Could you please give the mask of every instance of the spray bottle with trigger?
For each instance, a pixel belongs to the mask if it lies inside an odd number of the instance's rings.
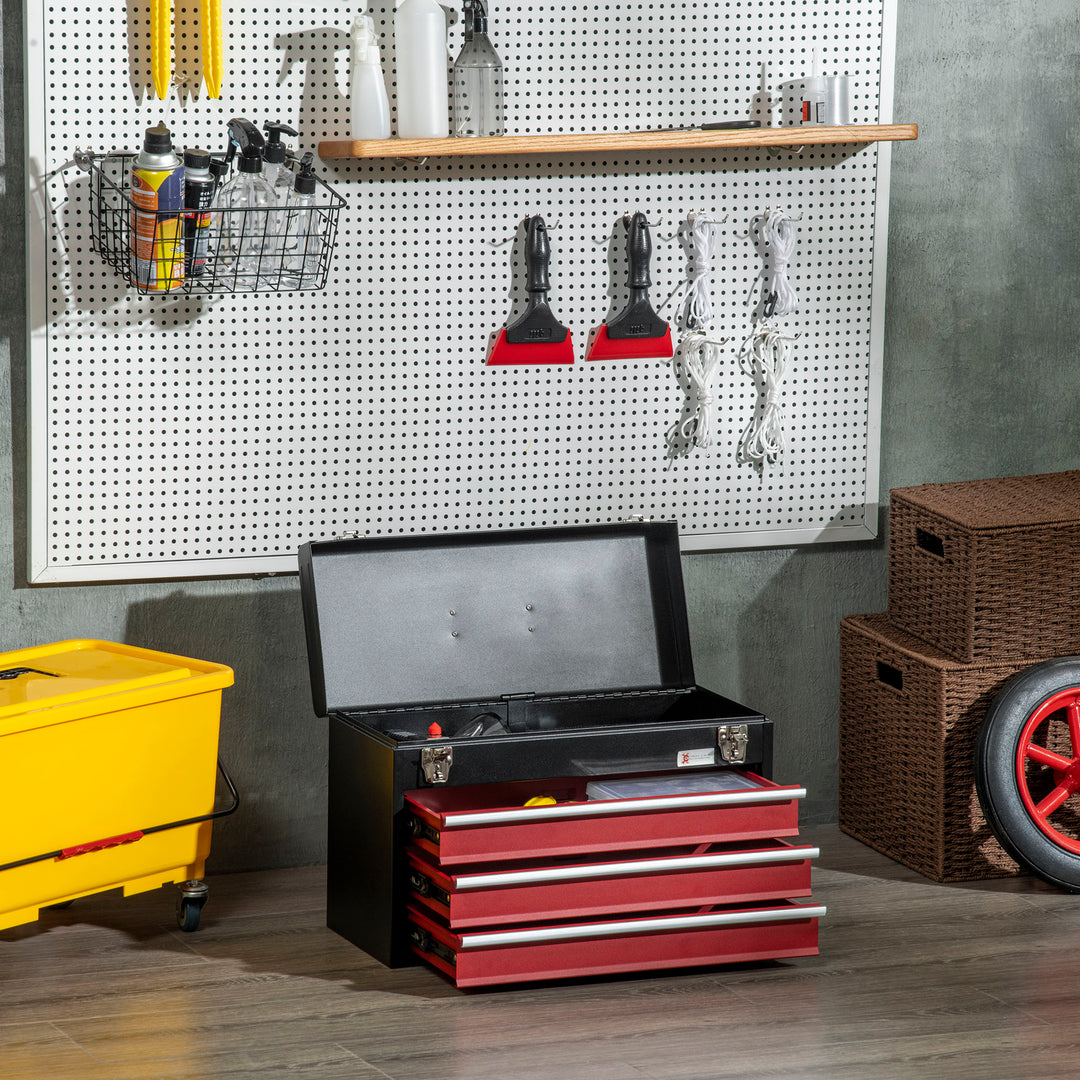
[[[453,77],[454,136],[499,136],[504,134],[503,97],[503,66],[488,36],[488,14],[483,0],[464,0],[464,44],[454,64]]]
[[[364,14],[355,17],[350,35],[350,134],[353,139],[389,139],[391,132],[389,102],[384,79],[378,40],[372,16]]]
[[[220,205],[222,244],[229,262],[235,260],[235,287],[254,289],[280,273],[280,228],[273,189],[262,174],[264,139],[252,122],[239,118],[228,121],[229,141],[239,149],[238,172],[220,191],[218,200]]]

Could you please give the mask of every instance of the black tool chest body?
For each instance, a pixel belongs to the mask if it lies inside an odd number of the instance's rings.
[[[300,578],[315,711],[329,717],[327,924],[389,967],[416,963],[417,920],[409,912],[417,884],[415,848],[439,832],[414,803],[454,796],[490,804],[507,784],[514,799],[596,779],[734,767],[763,779],[771,777],[772,725],[768,718],[694,683],[676,524],[638,521],[610,525],[386,537],[345,538],[306,544],[300,551]]]

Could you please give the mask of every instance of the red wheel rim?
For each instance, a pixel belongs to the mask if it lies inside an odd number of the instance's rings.
[[[1074,854],[1080,855],[1080,840],[1060,831],[1051,819],[1080,788],[1080,687],[1060,690],[1041,704],[1028,718],[1020,734],[1016,752],[1015,771],[1019,792],[1029,817],[1039,830],[1054,843]],[[1065,710],[1069,745],[1067,754],[1050,750],[1034,741],[1036,733],[1045,720],[1060,710]],[[1045,795],[1033,793],[1030,787],[1028,765],[1031,761],[1053,773],[1053,788]]]

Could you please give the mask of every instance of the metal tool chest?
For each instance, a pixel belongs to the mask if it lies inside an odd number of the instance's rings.
[[[315,711],[330,718],[327,925],[390,967],[426,959],[463,985],[816,953],[818,906],[792,902],[809,894],[809,861],[817,852],[797,841],[799,787],[771,782],[773,724],[764,716],[694,683],[676,524],[637,521],[599,526],[343,539],[306,544],[300,551],[301,586]],[[647,787],[628,799],[599,786],[616,782]]]

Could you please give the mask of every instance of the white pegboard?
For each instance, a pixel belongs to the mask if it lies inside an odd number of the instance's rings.
[[[90,250],[88,176],[66,166],[77,149],[136,150],[145,128],[164,118],[178,144],[222,150],[229,117],[291,123],[302,151],[347,135],[347,45],[354,8],[329,2],[283,8],[255,1],[227,13],[226,77],[221,102],[194,95],[197,5],[176,2],[178,89],[166,103],[148,96],[148,10],[136,0],[124,7],[31,0],[28,11],[31,241],[31,578],[38,582],[288,572],[303,541],[349,532],[396,533],[600,522],[635,514],[679,519],[686,548],[704,549],[865,538],[876,533],[878,416],[889,144],[782,151],[629,153],[321,162],[320,175],[348,201],[325,291],[212,297],[139,297]],[[854,76],[856,123],[890,122],[893,0],[718,2],[708,8],[684,3],[493,4],[491,36],[506,66],[507,126],[510,134],[637,130],[769,114],[778,85],[812,68]],[[718,333],[731,338],[719,387],[717,442],[708,452],[668,440],[687,398],[668,361],[583,362],[588,333],[624,295],[621,216],[641,209],[653,224],[652,299],[658,306],[686,276],[686,250],[675,233],[691,209],[727,215],[713,277]],[[803,215],[790,275],[801,304],[781,325],[800,336],[782,400],[789,447],[779,462],[760,471],[737,460],[738,444],[757,404],[757,390],[739,369],[735,352],[751,326],[760,261],[750,232],[754,218],[776,205]],[[520,308],[520,222],[535,212],[552,225],[551,307],[574,334],[574,366],[485,366],[488,337]],[[391,15],[376,7],[391,93],[393,70]]]

